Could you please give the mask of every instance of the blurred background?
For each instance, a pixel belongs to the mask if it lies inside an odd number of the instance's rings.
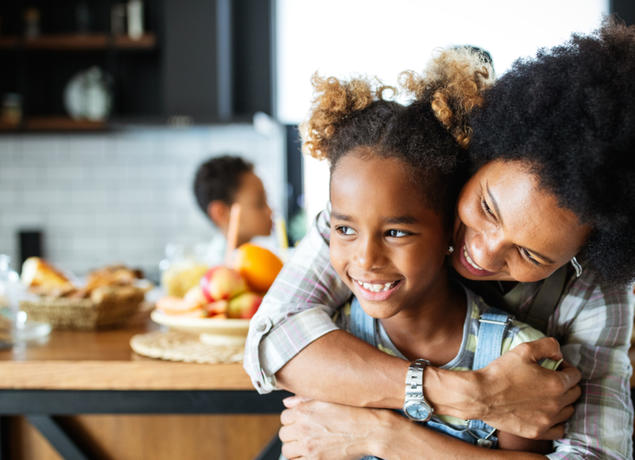
[[[239,154],[252,162],[266,189],[269,203],[277,217],[286,221],[291,242],[299,240],[315,214],[327,200],[328,178],[326,166],[300,157],[297,127],[309,108],[311,94],[310,77],[313,72],[338,76],[375,75],[392,84],[401,70],[422,68],[436,48],[467,43],[488,49],[501,76],[516,58],[535,54],[538,48],[563,42],[573,32],[591,32],[607,14],[616,13],[629,23],[635,20],[635,3],[631,0],[488,1],[454,0],[109,0],[3,0],[0,4],[0,252],[11,256],[16,269],[27,256],[41,255],[66,270],[79,274],[103,264],[122,263],[143,269],[150,279],[158,279],[159,264],[169,243],[193,244],[214,238],[215,231],[197,207],[191,188],[196,166],[209,157],[228,153]],[[263,244],[276,245],[275,236]]]

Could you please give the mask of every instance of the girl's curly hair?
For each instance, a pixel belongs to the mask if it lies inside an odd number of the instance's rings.
[[[463,149],[469,143],[470,133],[466,115],[483,100],[480,91],[491,82],[491,77],[480,56],[472,47],[457,47],[440,53],[423,75],[409,72],[401,76],[401,88],[413,101],[405,106],[388,99],[387,94],[395,95],[397,89],[366,78],[359,78],[343,81],[334,77],[324,78],[314,75],[312,81],[315,95],[309,119],[300,126],[304,153],[319,159],[328,159],[332,172],[341,157],[360,147],[369,147],[373,155],[398,158],[410,167],[410,178],[422,191],[428,203],[450,221],[458,191],[464,180],[467,163]]]
[[[528,165],[542,187],[555,195],[561,206],[574,212],[582,222],[591,224],[593,231],[579,255],[609,281],[623,282],[635,279],[635,246],[633,238],[635,221],[635,27],[629,27],[609,18],[598,31],[588,35],[575,35],[565,44],[539,52],[535,59],[520,60],[486,92],[484,106],[473,113],[472,123],[474,136],[470,151],[476,166],[493,160],[520,161]]]

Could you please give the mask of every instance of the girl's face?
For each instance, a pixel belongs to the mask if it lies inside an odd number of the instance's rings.
[[[581,224],[573,212],[559,206],[554,195],[539,188],[536,178],[522,162],[509,161],[505,162],[496,160],[489,163],[479,169],[464,187],[459,197],[454,231],[455,251],[451,257],[452,265],[461,276],[474,280],[496,280],[529,282],[544,279],[575,256],[589,235],[590,226]]]
[[[443,218],[429,207],[421,197],[421,192],[409,180],[405,164],[401,160],[394,158],[360,157],[353,152],[339,160],[331,176],[330,195],[332,208],[331,217],[330,255],[332,265],[342,279],[356,296],[367,313],[376,318],[389,318],[403,310],[417,308],[429,297],[437,296],[441,289],[446,289],[447,273],[444,267],[444,261],[448,248],[449,236],[443,225]]]

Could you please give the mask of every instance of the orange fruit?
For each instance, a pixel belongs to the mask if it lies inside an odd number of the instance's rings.
[[[262,293],[266,292],[272,284],[283,265],[282,261],[272,252],[267,249],[251,243],[246,243],[238,247],[236,257],[234,260],[234,267],[246,281],[250,289],[255,292]]]

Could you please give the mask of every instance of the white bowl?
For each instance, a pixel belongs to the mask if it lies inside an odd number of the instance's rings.
[[[204,343],[212,345],[241,345],[245,342],[249,326],[249,319],[231,319],[197,318],[174,315],[168,315],[158,310],[154,310],[151,314],[151,319],[157,323],[175,330],[199,335],[200,340]]]

